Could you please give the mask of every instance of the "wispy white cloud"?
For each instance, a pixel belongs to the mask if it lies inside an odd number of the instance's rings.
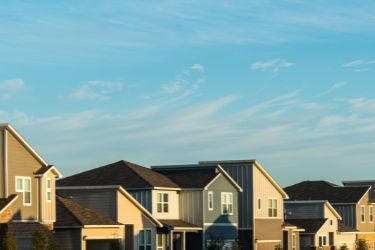
[[[319,94],[319,96],[324,96],[332,93],[333,92],[346,86],[348,84],[345,82],[340,82],[333,84],[331,87]]]
[[[25,84],[23,79],[17,78],[15,79],[11,79],[0,82],[0,100],[6,100],[10,98],[15,94],[25,89]]]
[[[273,72],[274,73],[278,73],[281,69],[288,68],[292,67],[294,64],[293,62],[287,61],[283,59],[274,59],[272,60],[262,61],[258,61],[252,64],[251,67],[252,70],[260,70],[265,71],[269,70]]]
[[[365,60],[359,59],[357,60],[351,61],[344,64],[343,63],[343,67],[348,68],[352,68],[357,67],[370,65],[375,64],[375,60]]]
[[[354,115],[354,114],[352,115],[345,116],[337,115],[330,115],[322,118],[320,122],[319,121],[319,125],[324,127],[340,125],[340,124],[344,124],[346,125],[350,124],[354,122],[358,122],[360,118],[358,115]]]
[[[348,101],[351,107],[351,110],[355,112],[364,112],[375,113],[375,99],[370,99],[362,97],[361,98],[357,98],[351,99]]]
[[[96,80],[92,81],[88,81],[87,83],[80,86],[70,94],[70,98],[78,101],[85,100],[108,99],[111,97],[111,94],[122,91],[123,87],[122,83],[118,81],[111,81]]]
[[[194,70],[200,72],[204,72],[205,69],[203,65],[201,64],[194,64],[189,68],[192,70]]]

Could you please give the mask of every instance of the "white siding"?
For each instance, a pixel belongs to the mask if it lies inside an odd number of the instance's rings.
[[[179,195],[177,191],[154,190],[153,190],[152,191],[152,214],[158,219],[179,219]],[[169,206],[168,213],[158,213],[157,210],[156,200],[158,192],[167,193],[169,194]]]

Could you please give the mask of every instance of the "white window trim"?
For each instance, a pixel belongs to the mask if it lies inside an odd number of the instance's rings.
[[[148,228],[142,228],[144,229],[139,229],[138,238],[138,247],[142,246],[147,247],[147,246],[151,246],[152,249],[152,241],[153,243],[152,236],[152,229]],[[150,237],[151,241],[150,244],[144,244],[146,241],[146,237],[145,233],[146,231],[150,231]],[[140,239],[140,236],[139,236],[141,231],[144,231],[144,243],[143,241],[141,245]]]
[[[233,215],[234,206],[233,203],[234,202],[233,197],[233,193],[229,192],[221,192],[221,205],[220,210],[221,208],[221,214],[224,215]],[[224,198],[223,200],[224,195],[230,195],[231,197],[232,203],[226,203],[226,205],[231,204],[232,206],[232,212],[230,213],[223,213],[223,208],[224,202],[223,204]]]
[[[156,212],[159,214],[168,214],[170,210],[169,204],[170,200],[170,196],[168,192],[156,192]],[[159,193],[160,194],[161,194],[162,201],[160,202],[158,202],[157,198]],[[167,204],[168,206],[168,210],[166,213],[164,210],[164,204]],[[168,198],[168,202],[165,202],[164,199],[164,194],[167,194]],[[160,213],[158,210],[158,204],[161,204],[162,211]]]
[[[214,198],[213,191],[209,191],[208,194],[208,209],[209,211],[213,211],[214,209]],[[210,207],[210,195],[212,199],[211,205],[212,203],[212,207]]]
[[[374,207],[373,206],[369,206],[369,223],[374,223]]]
[[[47,178],[46,181],[46,202],[51,203],[52,199],[52,182],[51,178]],[[48,193],[50,193],[50,197],[48,200]],[[48,187],[48,182],[50,182],[50,187]]]
[[[23,199],[23,205],[26,206],[32,206],[32,184],[31,177],[25,176],[15,176],[15,182],[16,187],[15,188],[16,192],[22,193]],[[29,180],[30,182],[30,203],[25,203],[25,180]],[[17,180],[20,179],[22,180],[22,190],[21,190],[17,188]]]
[[[262,210],[262,201],[261,197],[258,197],[257,200],[257,209],[258,211]]]
[[[273,197],[268,197],[267,202],[267,212],[268,218],[279,218],[280,215],[279,210],[279,200],[277,198]],[[277,215],[275,216],[273,216],[273,212],[274,208],[273,209],[274,200],[276,200],[276,209],[275,207]],[[270,207],[269,206],[269,201],[272,200],[272,207],[271,205],[272,212],[272,216],[269,216],[269,211]]]
[[[364,205],[361,205],[360,212],[360,218],[361,216],[360,220],[362,224],[364,224],[366,220],[365,216],[366,218],[366,210]],[[363,214],[363,219],[362,217]]]
[[[156,241],[156,249],[158,250],[162,250],[164,249],[166,245],[165,242],[166,244],[166,238],[165,240],[164,234],[160,233],[160,234],[158,233],[156,237],[157,241],[156,239],[157,243]],[[161,235],[162,239],[162,246],[158,246],[159,242],[158,235]]]
[[[297,238],[295,233],[293,233],[292,236],[292,250],[296,250],[297,248]]]
[[[320,242],[320,238],[325,238],[325,243],[324,245],[324,240],[322,246],[325,247],[323,246],[328,246],[328,239],[327,235],[319,235],[318,238],[318,245],[321,250],[323,248],[320,247],[319,240]]]

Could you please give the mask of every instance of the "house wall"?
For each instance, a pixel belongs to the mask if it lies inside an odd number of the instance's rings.
[[[42,166],[27,150],[11,133],[7,133],[8,153],[8,178],[9,186],[8,184],[9,194],[16,193],[20,196],[14,203],[14,207],[19,209],[14,210],[15,215],[14,216],[14,220],[24,220],[33,221],[38,220],[38,179],[34,177],[34,172],[38,170]],[[23,193],[18,193],[15,189],[15,176],[20,176],[31,177],[31,198],[32,202],[31,206],[23,206]]]
[[[356,208],[357,228],[359,231],[364,232],[374,232],[375,230],[375,228],[374,223],[370,223],[369,218],[369,207],[374,205],[370,204],[369,203],[369,195],[368,193],[360,200],[359,204],[357,204]],[[364,206],[365,208],[365,221],[363,224],[361,221],[361,206]],[[375,220],[375,210],[374,211],[374,222]],[[375,205],[374,208],[375,209]]]
[[[298,231],[293,231],[292,229],[288,229],[287,231],[288,235],[287,234],[288,239],[287,246],[288,244],[288,248],[283,250],[292,250],[292,241],[293,233],[296,237],[296,250],[299,250],[300,248],[300,235]]]
[[[315,239],[314,240],[314,235],[310,234],[305,234],[301,233],[300,236],[300,249],[303,250],[311,250],[313,245],[314,245]]]
[[[302,219],[320,218],[324,218],[324,210],[322,204],[323,203],[308,203],[290,202],[286,202],[285,204],[284,202],[285,210],[285,218],[288,219],[299,219],[304,218]]]
[[[167,190],[152,190],[152,214],[158,219],[179,219],[179,195],[177,191]],[[157,193],[168,193],[169,198],[168,205],[169,203],[169,208],[167,213],[158,213],[157,210],[157,202],[156,204],[157,198]]]
[[[328,220],[327,220],[315,235],[315,246],[319,246],[319,236],[326,236],[327,238],[327,244],[329,245],[330,240],[329,237],[329,233],[332,232],[334,233],[334,239],[336,239],[337,223],[336,221],[336,227],[330,225],[330,221]]]
[[[356,233],[338,233],[336,236],[336,245],[338,248],[344,245],[345,244],[348,248],[348,250],[354,250],[355,248],[356,237]]]
[[[82,239],[81,234],[81,230],[80,228],[74,229],[64,229],[56,228],[55,227],[54,232],[55,230],[54,237],[56,241],[59,245],[59,249],[70,250],[81,250]]]
[[[332,204],[335,209],[340,215],[342,218],[342,223],[343,223],[354,228],[357,228],[356,204],[340,205],[336,204]]]
[[[127,190],[129,194],[130,194],[144,207],[150,212],[152,213],[152,191],[150,190]]]
[[[4,134],[6,130],[0,128],[0,198],[7,198],[5,192],[4,188],[5,184],[4,173],[5,169],[4,168],[4,137],[5,139]]]
[[[203,195],[202,190],[181,190],[179,196],[179,210],[180,219],[198,226],[203,226]],[[194,203],[194,206],[190,205]]]
[[[40,220],[46,222],[54,222],[56,219],[56,212],[55,185],[55,176],[50,170],[47,174],[39,179],[40,181],[40,200],[41,216]],[[51,181],[51,200],[49,203],[47,200],[47,181],[48,177]]]

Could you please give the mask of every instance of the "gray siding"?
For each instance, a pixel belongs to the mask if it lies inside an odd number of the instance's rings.
[[[288,219],[297,219],[301,218],[305,219],[314,218],[324,218],[324,204],[322,203],[317,204],[309,203],[284,203],[285,211],[285,218]]]
[[[314,246],[314,236],[312,235],[305,235],[301,234],[300,237],[300,249],[303,250],[309,250],[313,249],[310,247]]]
[[[91,189],[89,190],[57,190],[58,194],[64,197],[72,196],[73,199],[82,205],[88,208],[95,210],[104,214],[117,221],[117,189],[103,189],[99,190]]]
[[[202,200],[203,200],[202,196],[202,192],[201,190],[197,190],[195,191],[181,191],[180,194],[179,199],[180,215],[180,219],[185,221],[199,226],[203,226],[203,207]]]
[[[333,206],[340,215],[342,218],[342,223],[343,223],[350,226],[354,228],[356,228],[356,207],[353,203],[353,205],[338,205],[334,204]]]
[[[239,185],[243,188],[243,192],[238,194],[239,224],[239,228],[253,228],[253,164],[244,164],[240,165],[234,164],[221,164],[221,165]]]
[[[57,243],[58,243],[59,249],[70,250],[80,250],[81,248],[81,234],[80,229],[55,229],[55,231],[54,236]]]
[[[152,213],[152,191],[150,190],[143,190],[139,191],[131,190],[127,190],[139,203],[151,213]]]

